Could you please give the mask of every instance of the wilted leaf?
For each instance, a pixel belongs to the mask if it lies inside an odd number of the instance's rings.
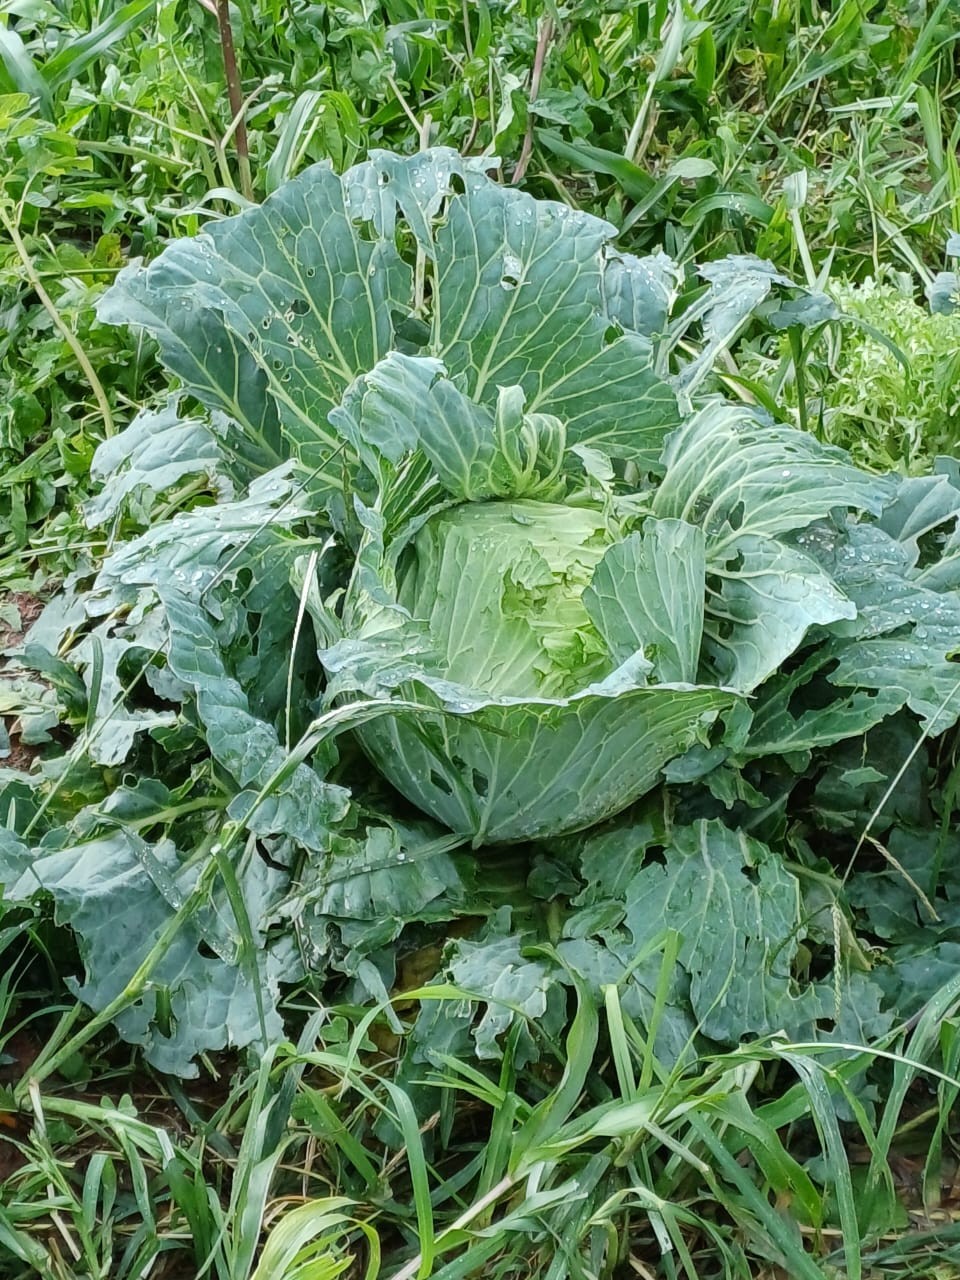
[[[146,993],[117,1016],[116,1025],[126,1040],[143,1046],[146,1059],[159,1069],[183,1076],[197,1075],[193,1060],[198,1054],[230,1046],[238,1047],[279,1037],[283,1028],[275,1005],[280,980],[291,980],[299,974],[296,958],[289,949],[267,947],[260,931],[263,905],[276,890],[278,875],[255,856],[240,875],[248,911],[257,933],[253,961],[257,966],[265,1026],[261,1027],[258,1003],[245,968],[218,953],[238,951],[239,938],[230,934],[230,908],[222,901],[216,913],[204,911],[183,922],[156,961]],[[121,995],[168,925],[177,903],[168,900],[171,883],[185,900],[196,878],[196,870],[184,872],[169,841],[151,847],[130,831],[119,830],[101,839],[35,856],[28,871],[6,892],[9,901],[28,900],[41,888],[53,895],[58,922],[70,925],[78,937],[87,975],[83,983],[68,982],[79,999],[99,1011]],[[165,1030],[157,1021],[157,992],[164,988],[170,996],[171,1023]],[[159,884],[150,869],[155,863],[164,874]]]

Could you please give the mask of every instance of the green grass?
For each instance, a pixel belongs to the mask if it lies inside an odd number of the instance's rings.
[[[156,518],[156,509],[133,507],[123,528],[90,529],[83,517],[94,449],[166,388],[150,345],[95,321],[94,302],[123,263],[261,197],[316,159],[343,170],[377,146],[411,153],[430,142],[498,158],[502,178],[609,218],[634,253],[662,247],[687,266],[729,253],[756,253],[807,284],[824,286],[848,316],[795,341],[756,323],[719,371],[729,388],[815,430],[868,465],[919,474],[958,449],[956,316],[930,315],[924,295],[960,222],[957,5],[800,0],[553,6],[492,0],[231,6],[247,146],[231,118],[217,18],[206,4],[43,1],[0,6],[0,604],[54,593],[64,581],[86,583],[109,541]],[[43,907],[0,916],[0,1122],[0,1249],[2,1279],[326,1280],[331,1277],[576,1280],[848,1277],[881,1280],[960,1277],[960,1232],[943,1189],[957,1140],[960,986],[952,973],[909,1023],[863,1035],[864,1046],[762,1042],[724,1053],[698,1043],[668,1067],[656,1046],[678,943],[665,936],[647,1018],[625,1008],[624,983],[607,982],[602,1006],[572,981],[553,1008],[504,1003],[496,1053],[482,1058],[467,1026],[491,1009],[455,984],[453,940],[419,925],[396,944],[396,984],[378,1007],[354,983],[313,981],[285,994],[289,1043],[202,1062],[199,1081],[160,1079],[71,993],[83,967],[70,933]],[[853,953],[818,830],[805,809],[788,833],[792,854],[824,891],[821,951]],[[925,775],[944,840],[956,817],[955,741],[934,743]],[[405,1048],[426,1010],[449,1012],[448,1035],[414,1060]],[[35,693],[8,679],[2,688],[7,727],[17,730]],[[564,883],[543,910],[547,936],[567,906]],[[33,802],[6,770],[16,805]],[[560,861],[532,872],[563,877]]]
[[[785,339],[762,354],[759,350],[745,352],[739,363],[740,374],[764,384],[780,386],[780,403],[795,413],[800,396],[820,438],[848,449],[859,463],[880,470],[902,470],[914,475],[926,473],[937,456],[955,454],[960,430],[960,406],[957,399],[960,315],[932,313],[925,299],[918,302],[910,275],[890,272],[878,280],[869,279],[859,284],[837,281],[827,287],[843,315],[806,346],[801,378],[797,375],[791,343]]]
[[[454,1129],[444,1136],[443,1112],[419,1124],[407,1098],[380,1069],[364,1065],[323,1014],[308,1020],[300,1042],[266,1054],[256,1070],[191,1099],[188,1085],[171,1087],[172,1098],[134,1101],[116,1091],[111,1102],[30,1091],[32,1132],[22,1143],[22,1165],[6,1179],[0,1233],[12,1256],[3,1274],[68,1276],[211,1275],[221,1278],[301,1273],[252,1269],[257,1239],[275,1240],[295,1209],[318,1236],[324,1265],[373,1265],[382,1254],[386,1276],[413,1277],[429,1264],[438,1277],[613,1275],[620,1266],[685,1277],[774,1275],[774,1262],[792,1276],[889,1274],[862,1268],[858,1239],[885,1236],[876,1252],[898,1256],[892,1240],[908,1224],[885,1161],[900,1139],[903,1099],[926,1075],[916,1061],[954,1021],[939,1019],[957,1003],[955,989],[919,1022],[906,1054],[884,1049],[893,1065],[890,1094],[871,1120],[854,1079],[875,1057],[774,1042],[699,1061],[693,1070],[668,1072],[650,1055],[642,1032],[623,1012],[612,987],[602,1011],[585,998],[558,1053],[556,1082],[546,1089],[517,1068],[509,1050],[493,1077],[462,1058],[447,1058],[429,1081],[455,1103]],[[960,1258],[956,1230],[933,1222],[898,1243],[901,1265],[911,1267],[935,1248],[943,1277]],[[750,1102],[752,1091],[779,1076],[778,1096],[765,1103]],[[854,1116],[842,1136],[834,1107],[844,1100]],[[955,1084],[933,1109],[946,1127]],[[847,1152],[854,1140],[873,1163],[851,1165]],[[457,994],[427,987],[424,999],[458,999]],[[826,1186],[810,1155],[818,1150],[829,1174]],[[599,1060],[613,1063],[610,1076],[593,1076]],[[397,1135],[385,1146],[376,1136],[384,1124]]]

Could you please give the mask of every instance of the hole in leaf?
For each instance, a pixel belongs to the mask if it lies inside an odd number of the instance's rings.
[[[412,316],[406,317],[394,310],[392,317],[395,332],[398,340],[414,348],[421,348],[429,342],[431,335],[430,325],[423,318]]]
[[[452,795],[452,788],[446,778],[435,770],[431,770],[430,775],[430,783],[447,795]]]
[[[290,305],[290,309],[294,315],[301,316],[305,315],[309,310],[309,304],[304,298],[298,298],[293,300]]]
[[[255,846],[257,854],[264,863],[274,869],[285,872],[290,871],[287,864],[273,857],[268,849],[263,842],[258,841]]]
[[[837,698],[837,687],[829,683],[827,676],[838,667],[838,662],[833,660],[807,681],[797,686],[790,695],[787,706],[788,715],[798,718],[807,711],[823,710],[835,702]],[[861,696],[866,697],[874,696],[864,691]],[[787,675],[791,668],[787,667]]]
[[[486,797],[488,790],[488,780],[486,776],[474,768],[472,772],[472,782],[473,788],[476,794],[481,797]]]

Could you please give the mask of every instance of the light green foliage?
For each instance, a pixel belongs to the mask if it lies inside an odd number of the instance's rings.
[[[843,447],[860,464],[879,471],[891,469],[908,474],[922,474],[939,454],[955,454],[960,442],[960,313],[932,310],[926,302],[916,299],[914,278],[889,272],[879,279],[869,279],[861,284],[832,281],[828,290],[843,317],[823,331],[819,343],[804,356],[804,381],[786,380],[784,401],[795,408],[800,389],[807,398],[806,411],[811,428],[825,441]],[[741,371],[751,378],[762,377],[772,366],[749,351],[740,360]],[[789,360],[789,343],[782,339],[778,352],[784,361]]]
[[[824,437],[849,449],[853,455],[874,467],[898,467],[915,474],[925,468],[937,453],[954,454],[960,442],[960,314],[937,314],[915,298],[907,281],[870,280],[861,285],[835,286],[830,290],[844,313],[865,324],[844,323],[831,358],[836,375],[824,385]],[[876,336],[886,338],[896,350]]]
[[[508,697],[565,697],[608,673],[610,658],[581,598],[612,537],[599,510],[522,500],[465,505],[434,515],[415,536],[399,579],[397,600],[414,617],[426,620],[447,678],[466,687]]]

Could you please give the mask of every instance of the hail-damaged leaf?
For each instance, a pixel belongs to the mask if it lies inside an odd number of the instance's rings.
[[[204,404],[226,414],[239,428],[231,451],[257,471],[296,453],[314,466],[341,443],[326,421],[355,377],[370,370],[398,344],[392,317],[410,318],[417,308],[414,273],[395,248],[395,226],[405,220],[432,264],[426,353],[444,361],[450,376],[479,404],[494,405],[500,385],[522,385],[529,410],[564,418],[571,443],[600,444],[610,453],[653,464],[666,429],[677,421],[676,400],[668,384],[653,372],[650,338],[636,329],[623,327],[611,338],[610,327],[645,315],[657,280],[612,251],[615,228],[597,218],[499,186],[451,150],[438,149],[406,159],[378,153],[340,178],[324,165],[315,165],[271,194],[263,205],[207,226],[199,236],[174,242],[149,265],[125,268],[99,306],[101,320],[143,328],[157,339],[163,361]],[[611,314],[604,314],[605,276],[609,267]]]
[[[795,1036],[809,1030],[819,1008],[814,989],[799,984],[792,971],[803,934],[799,882],[767,846],[716,821],[702,821],[676,830],[666,849],[664,863],[650,863],[638,872],[624,892],[624,925],[631,932],[635,954],[661,930],[674,928],[680,935],[679,962],[689,975],[689,1004],[703,1034],[724,1044],[738,1044],[744,1035],[769,1034],[788,1027]]]
[[[254,932],[252,963],[256,965],[260,1000],[243,965],[231,962],[241,944],[227,902],[215,899],[213,909],[203,903],[183,922],[154,962],[145,991],[115,1017],[117,1028],[127,1041],[143,1046],[145,1058],[160,1070],[184,1076],[196,1075],[193,1057],[204,1052],[274,1040],[283,1031],[276,1005],[280,980],[291,981],[300,974],[299,964],[290,944],[267,945],[262,926],[276,894],[282,877],[254,855],[238,871],[241,890]],[[4,889],[7,902],[27,901],[40,890],[53,895],[58,921],[71,927],[77,935],[86,972],[83,983],[67,980],[75,995],[95,1010],[102,1010],[123,993],[168,926],[173,913],[189,896],[196,884],[197,869],[184,867],[169,840],[151,847],[130,830],[117,830],[99,839],[47,853],[39,849],[17,882]],[[158,994],[162,989],[169,1004],[169,1018],[158,1021]]]

